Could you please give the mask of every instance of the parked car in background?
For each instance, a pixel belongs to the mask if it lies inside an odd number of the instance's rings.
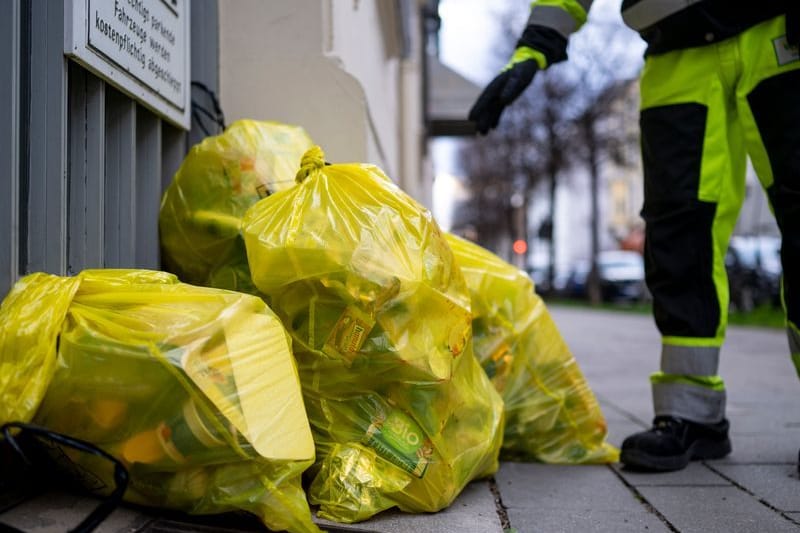
[[[545,266],[528,266],[525,270],[533,282],[535,287],[535,291],[539,294],[545,294],[550,293],[552,289],[549,284],[548,277],[549,268]]]
[[[780,238],[771,236],[734,236],[731,240],[725,260],[730,292],[730,305],[732,309],[745,312],[762,305],[780,306],[780,287],[782,271],[780,259]],[[622,301],[629,302],[648,300],[650,295],[645,283],[644,263],[643,258],[638,252],[620,250],[602,251],[598,256],[602,300],[608,302]],[[568,298],[587,299],[588,295],[587,283],[590,267],[589,260],[579,260],[572,265],[566,278],[558,293]]]
[[[768,304],[780,307],[780,281],[782,273],[780,258],[780,238],[771,236],[733,236],[726,254],[725,264],[728,277],[730,296],[730,304],[732,309],[745,312],[761,305]]]
[[[643,257],[638,252],[619,250],[599,252],[597,260],[602,300],[610,302],[621,301],[631,302],[644,300],[650,298],[645,283]],[[572,298],[588,298],[587,282],[591,264],[589,260],[581,260],[574,263],[567,278],[563,292],[565,296]]]
[[[563,290],[565,286],[567,277],[567,273],[556,269],[551,284],[549,276],[549,266],[528,266],[526,271],[534,283],[536,294],[545,295],[558,295],[563,294]]]

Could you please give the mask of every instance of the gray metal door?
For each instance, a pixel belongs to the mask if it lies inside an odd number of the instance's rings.
[[[0,299],[21,275],[37,271],[70,275],[86,268],[119,267],[159,268],[158,215],[161,193],[173,176],[189,146],[202,137],[199,131],[184,132],[164,121],[144,107],[64,56],[64,3],[59,0],[6,0],[0,23]],[[191,6],[191,77],[217,92],[218,88],[218,13],[216,0],[193,0]]]

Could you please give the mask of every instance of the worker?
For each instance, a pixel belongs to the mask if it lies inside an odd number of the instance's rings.
[[[800,0],[762,0],[758,2],[734,2],[727,0],[623,0],[622,19],[646,41],[645,63],[640,82],[641,103],[640,122],[644,177],[645,263],[647,284],[653,296],[653,314],[662,338],[660,370],[651,376],[655,418],[651,429],[631,435],[622,443],[621,462],[632,468],[654,471],[682,470],[690,460],[722,458],[730,453],[729,424],[725,414],[726,390],[718,371],[719,354],[726,328],[729,294],[724,258],[745,193],[746,154],[750,157],[782,234],[783,297],[791,357],[800,374],[800,131]],[[468,115],[482,134],[496,127],[504,109],[522,93],[537,72],[567,58],[567,38],[585,23],[591,0],[544,0],[532,3],[528,23],[507,66],[483,91]]]

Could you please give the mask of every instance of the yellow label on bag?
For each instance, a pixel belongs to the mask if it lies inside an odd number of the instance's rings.
[[[323,352],[332,356],[340,356],[349,362],[353,360],[356,354],[362,347],[373,327],[376,322],[368,314],[353,306],[349,306],[344,311],[334,326],[323,348]]]

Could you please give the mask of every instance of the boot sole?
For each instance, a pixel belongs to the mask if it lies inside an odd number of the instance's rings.
[[[649,454],[640,450],[633,449],[621,450],[620,460],[626,467],[636,470],[660,472],[676,471],[685,468],[691,460],[719,459],[728,455],[732,451],[730,440],[726,438],[724,441],[696,440],[683,454],[671,456],[661,456]]]

